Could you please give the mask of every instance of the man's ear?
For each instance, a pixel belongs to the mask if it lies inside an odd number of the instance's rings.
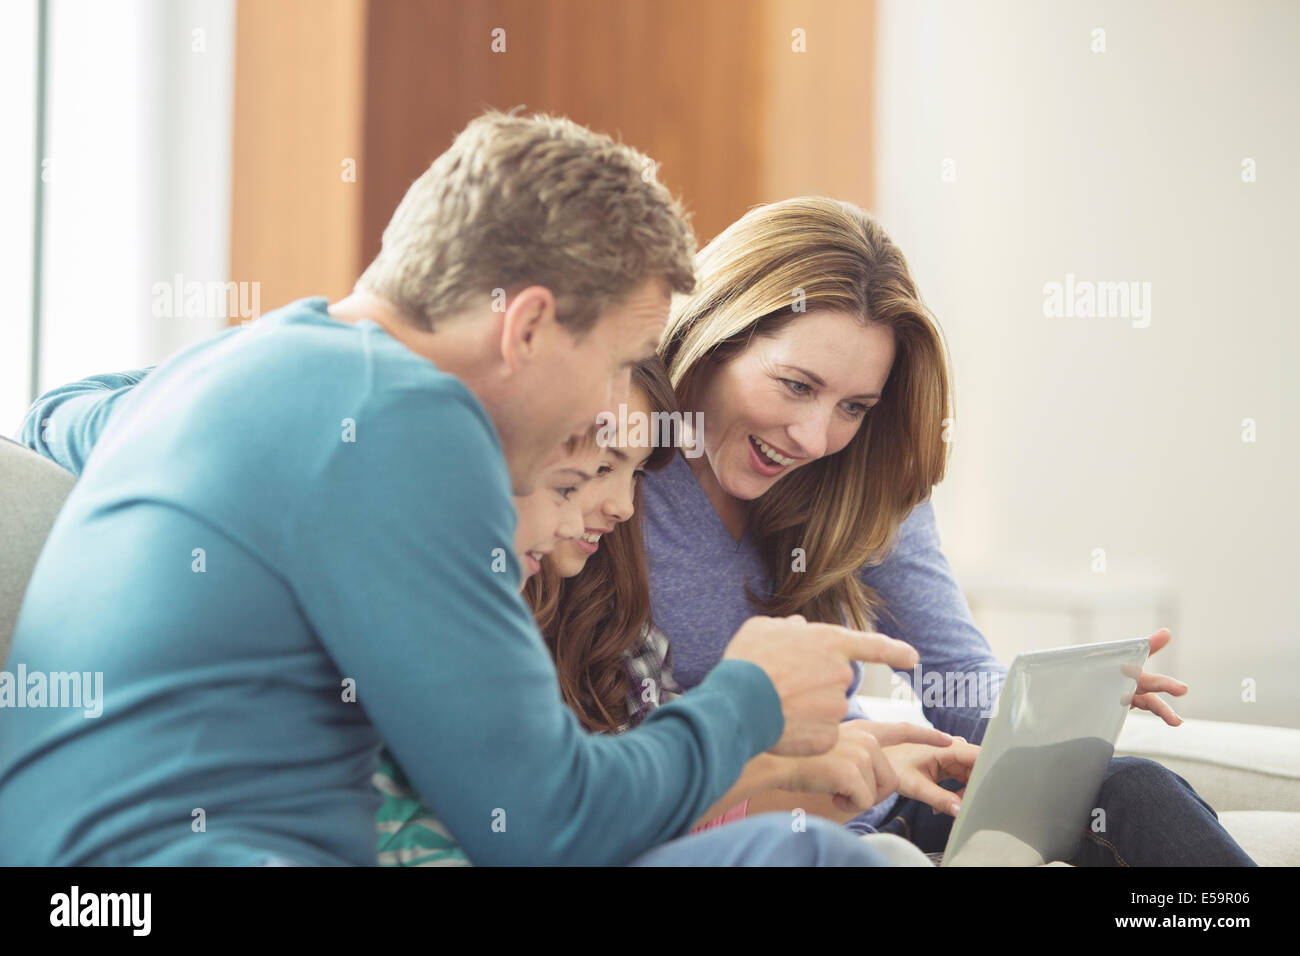
[[[502,358],[509,372],[515,373],[524,365],[536,357],[545,344],[546,334],[557,320],[555,298],[552,292],[544,286],[530,286],[521,290],[508,300],[502,323],[500,345]]]

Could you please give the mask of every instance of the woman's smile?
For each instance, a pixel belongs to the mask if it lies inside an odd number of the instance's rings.
[[[748,439],[751,467],[761,475],[765,477],[774,477],[796,463],[797,458],[770,444],[755,435],[749,435]]]
[[[574,540],[574,544],[584,553],[589,555],[595,553],[599,547],[599,542],[602,536],[607,533],[611,529],[598,529],[586,528],[584,533]]]

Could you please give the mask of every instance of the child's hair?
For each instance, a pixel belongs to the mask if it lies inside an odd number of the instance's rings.
[[[638,644],[650,619],[650,599],[640,528],[642,504],[640,483],[634,490],[634,515],[602,537],[601,546],[577,576],[566,580],[559,575],[550,559],[543,561],[541,572],[530,578],[523,592],[556,665],[564,700],[588,730],[613,733],[627,721],[628,676],[623,666],[626,652]],[[663,363],[655,356],[634,367],[632,385],[646,395],[652,413],[673,414],[679,409]],[[657,471],[670,461],[680,437],[674,433],[672,445],[661,443],[654,447],[645,467]]]
[[[565,456],[574,457],[596,451],[601,447],[600,443],[601,423],[594,423],[584,433],[572,435],[564,442],[563,447]]]

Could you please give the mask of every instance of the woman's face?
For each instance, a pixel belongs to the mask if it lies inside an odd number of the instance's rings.
[[[733,359],[713,369],[698,389],[694,412],[701,412],[705,458],[723,491],[737,499],[752,500],[762,496],[777,480],[807,463],[842,450],[861,426],[868,409],[880,399],[895,357],[894,335],[889,328],[842,313],[817,309],[797,318],[773,336],[755,336],[747,348]]]
[[[577,492],[591,481],[602,457],[603,449],[587,448],[574,455],[565,455],[543,468],[533,493],[513,498],[518,518],[514,546],[522,568],[524,581],[540,570],[540,561],[562,542],[579,536],[583,529],[582,511],[576,499]]]
[[[582,515],[583,529],[578,537],[560,542],[553,550],[552,563],[563,578],[573,577],[583,569],[588,558],[598,550],[602,536],[632,516],[635,485],[644,472],[644,466],[653,448],[629,448],[626,434],[621,430],[612,444],[604,448],[593,479],[582,486],[573,497]],[[629,397],[626,422],[635,422],[642,415],[649,417],[651,410],[647,396],[639,389],[633,388]]]

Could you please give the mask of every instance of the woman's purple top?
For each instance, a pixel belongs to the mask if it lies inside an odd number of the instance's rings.
[[[758,612],[745,597],[746,583],[757,594],[771,594],[756,547],[748,534],[737,544],[700,487],[685,458],[679,452],[665,469],[647,474],[644,480],[644,536],[650,582],[653,621],[670,639],[674,674],[683,688],[694,688],[721,659],[728,642],[746,619]],[[860,579],[876,591],[886,605],[876,630],[911,644],[919,653],[921,674],[901,672],[921,698],[927,719],[939,729],[977,743],[982,741],[993,700],[1006,672],[977,627],[940,547],[932,506],[928,499],[913,510],[901,527],[896,546],[881,564],[862,568]],[[884,819],[895,798],[891,797],[853,822],[872,825]],[[855,698],[850,703],[849,718],[868,716]]]

